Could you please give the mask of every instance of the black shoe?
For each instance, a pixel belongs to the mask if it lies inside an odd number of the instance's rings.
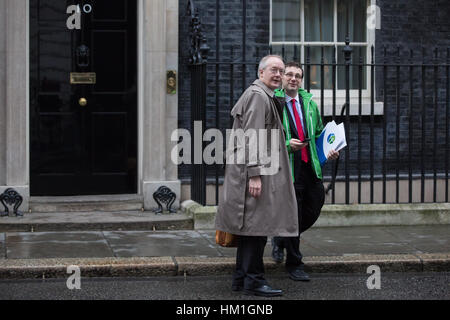
[[[267,285],[262,285],[261,287],[250,289],[244,289],[244,292],[249,295],[253,295],[257,296],[268,297],[282,296],[283,294],[282,290],[280,290],[274,289]]]
[[[308,274],[303,270],[299,268],[298,268],[291,271],[289,273],[289,278],[295,281],[310,281],[310,278]]]
[[[283,248],[280,247],[273,243],[272,255],[272,259],[277,263],[282,263],[284,259],[284,252]]]

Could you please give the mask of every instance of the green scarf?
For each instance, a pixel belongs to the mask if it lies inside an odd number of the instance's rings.
[[[288,152],[290,165],[293,182],[295,182],[294,171],[294,154],[290,146],[290,141],[292,137],[291,134],[288,115],[287,112],[288,112],[286,107],[284,107],[283,110],[283,124],[286,134],[286,145]]]

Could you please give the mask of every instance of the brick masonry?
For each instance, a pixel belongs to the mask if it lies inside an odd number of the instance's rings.
[[[411,69],[407,66],[399,68],[399,99],[397,104],[397,68],[388,66],[386,74],[383,67],[376,67],[376,101],[386,101],[384,116],[374,117],[373,134],[374,148],[370,150],[370,117],[363,117],[359,126],[357,117],[352,117],[348,133],[348,155],[344,151],[342,160],[349,156],[350,163],[349,170],[351,175],[357,175],[359,167],[363,176],[370,173],[370,153],[374,155],[374,175],[382,175],[383,143],[383,129],[386,125],[386,174],[395,174],[398,167],[400,174],[408,174],[410,163],[413,173],[420,173],[423,152],[425,173],[434,173],[433,164],[436,164],[437,172],[445,172],[445,152],[448,148],[445,143],[446,133],[446,99],[447,69],[438,67],[435,77],[435,70],[432,66],[425,69],[425,100],[422,93],[423,84],[421,63],[443,62],[447,60],[447,50],[450,46],[450,21],[447,16],[450,11],[450,2],[445,0],[427,1],[409,0],[383,1],[376,1],[381,10],[381,29],[376,31],[375,52],[375,60],[377,64],[387,63],[409,63],[410,60],[418,66]],[[235,66],[232,71],[229,65],[221,66],[219,76],[219,94],[216,98],[215,64],[208,65],[207,120],[207,128],[217,127],[215,106],[219,104],[219,128],[230,128],[229,110],[244,90],[256,77],[256,61],[268,51],[270,29],[270,0],[246,0],[246,20],[242,19],[244,1],[239,0],[217,1],[220,15],[216,15],[216,1],[208,0],[195,0],[195,4],[199,9],[204,32],[211,49],[209,55],[209,62],[219,61],[250,62],[242,74],[243,65]],[[189,18],[186,14],[187,0],[180,0],[179,108],[179,128],[190,128],[190,75],[188,66],[189,56]],[[181,179],[188,179],[189,167],[181,165],[179,170]],[[425,129],[424,149],[422,153],[422,127],[424,123]],[[411,160],[409,156],[410,126],[413,128],[411,138]],[[233,93],[230,92],[230,75],[233,71]],[[325,166],[325,175],[330,175],[332,166]],[[344,161],[341,161],[339,174],[344,174]],[[219,37],[217,37],[217,17],[219,22]],[[437,100],[435,101],[435,82],[437,90]],[[435,60],[435,47],[439,56]],[[357,149],[360,138],[361,148]],[[413,89],[410,98],[410,85]],[[411,60],[410,50],[414,52]],[[362,133],[358,139],[358,131]],[[387,53],[385,58],[384,47]]]

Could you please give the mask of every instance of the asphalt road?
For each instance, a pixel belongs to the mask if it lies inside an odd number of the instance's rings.
[[[267,301],[272,299],[249,296],[231,291],[231,280],[229,276],[187,277],[121,278],[85,278],[81,276],[79,284],[80,289],[68,289],[67,282],[76,287],[77,283],[74,279],[24,280],[0,280],[0,300],[148,300],[250,300],[255,299]],[[309,283],[291,281],[283,274],[274,274],[268,275],[269,283],[274,287],[284,290],[284,297],[271,298],[275,300],[430,300],[450,300],[450,272],[444,273],[381,273],[380,280],[380,289],[368,289],[367,281],[371,274],[311,274],[312,279]],[[372,280],[371,285],[377,284]]]

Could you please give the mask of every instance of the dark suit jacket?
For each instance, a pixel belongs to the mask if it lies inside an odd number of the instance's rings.
[[[289,125],[291,133],[291,137],[300,140],[298,132],[296,128],[295,121],[292,117],[287,103],[285,98],[277,97],[279,103],[283,105],[287,110]],[[301,164],[301,150],[294,152],[294,173],[295,181],[299,181],[300,168]],[[300,100],[299,102],[300,104],[303,117],[302,125],[305,129],[305,120],[304,122],[305,116],[304,105],[303,100],[299,96]],[[308,134],[307,130],[304,130],[305,138],[308,138]],[[307,146],[307,151],[310,157],[311,157],[310,153],[309,146]]]

